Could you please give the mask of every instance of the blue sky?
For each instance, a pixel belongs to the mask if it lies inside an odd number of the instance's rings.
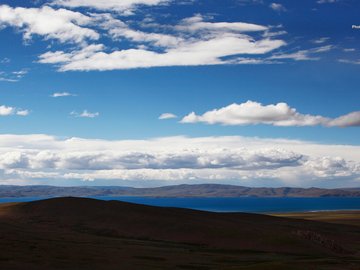
[[[321,186],[330,187],[357,186],[360,179],[360,153],[359,70],[360,66],[358,16],[360,3],[350,0],[276,1],[246,0],[206,1],[116,0],[112,1],[74,0],[48,1],[1,1],[0,6],[0,116],[0,171],[3,184],[124,184],[139,186],[168,184],[210,182],[240,184],[255,186]],[[86,142],[85,146],[71,141],[74,136]],[[105,160],[109,161],[109,166],[95,166]],[[158,119],[165,112],[169,119]],[[144,149],[138,149],[136,145],[145,143]]]

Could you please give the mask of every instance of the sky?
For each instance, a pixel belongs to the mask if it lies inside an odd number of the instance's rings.
[[[336,188],[360,186],[360,45],[359,1],[353,0],[268,1],[264,0],[110,0],[56,0],[10,1],[0,0],[0,185],[117,185],[143,187],[168,185],[209,183],[275,187],[283,186]]]

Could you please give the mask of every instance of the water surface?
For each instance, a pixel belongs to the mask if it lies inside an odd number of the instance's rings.
[[[101,196],[93,198],[105,200],[116,200],[155,206],[168,207],[176,207],[219,212],[248,212],[252,213],[279,212],[294,212],[323,211],[346,210],[360,210],[360,198],[343,198],[335,197],[313,198],[258,198],[252,197],[230,198],[162,198],[140,197],[120,197]],[[46,197],[26,197],[21,198],[0,198],[0,202],[25,202],[43,199]]]

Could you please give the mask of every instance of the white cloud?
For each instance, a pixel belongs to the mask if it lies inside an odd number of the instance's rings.
[[[25,76],[28,72],[28,70],[27,69],[23,69],[21,70],[20,70],[9,72],[0,71],[0,81],[11,82],[17,82]]]
[[[0,116],[6,116],[14,114],[15,110],[15,108],[14,107],[10,107],[3,105],[1,105],[0,108]]]
[[[105,49],[105,46],[101,44],[97,44],[95,45],[90,45],[86,47],[72,53],[65,53],[61,51],[52,52],[48,52],[43,54],[38,58],[40,58],[39,62],[42,63],[47,63],[52,64],[59,63],[70,62],[72,57],[85,58],[85,59],[92,56],[92,55]]]
[[[94,44],[70,51],[61,51],[47,52],[39,56],[39,62],[58,65],[60,71],[112,70],[172,66],[188,66],[234,64],[243,64],[233,60],[241,55],[262,55],[277,49],[286,44],[283,40],[260,36],[254,37],[248,33],[269,32],[269,28],[265,26],[239,22],[206,22],[202,16],[198,15],[183,20],[178,24],[173,26],[165,25],[169,33],[151,32],[145,32],[139,29],[134,30],[125,22],[115,18],[110,14],[89,14],[99,27],[107,31],[114,40],[124,39],[130,42],[130,48],[112,50],[101,44]]]
[[[176,115],[172,113],[164,113],[160,115],[158,119],[160,120],[164,120],[177,118],[177,115]]]
[[[90,112],[87,110],[85,110],[80,113],[74,111],[69,114],[72,115],[76,117],[85,118],[95,118],[99,116],[100,115],[99,112]]]
[[[6,77],[1,76],[3,75],[0,71],[0,81],[8,82],[15,83],[13,82],[18,82],[18,79],[11,78],[6,76]]]
[[[270,59],[292,59],[296,61],[313,60],[317,60],[321,59],[317,56],[317,54],[327,52],[333,49],[335,47],[331,45],[327,45],[325,46],[320,47],[304,50],[300,50],[296,52],[290,53],[282,53],[276,54],[270,57]]]
[[[30,114],[30,111],[28,110],[18,110],[17,112],[16,110],[16,115],[22,116],[26,116]]]
[[[286,11],[286,9],[282,4],[276,3],[272,3],[268,6],[275,11],[280,12]]]
[[[356,111],[348,114],[331,120],[326,124],[327,126],[340,127],[352,127],[350,126],[356,127],[360,126],[360,111]]]
[[[51,97],[55,98],[62,97],[76,96],[77,95],[67,92],[56,92],[52,94]]]
[[[91,14],[92,17],[97,21],[101,28],[107,30],[111,37],[116,40],[123,38],[127,39],[133,42],[140,43],[150,43],[155,46],[166,47],[173,47],[177,45],[181,42],[185,42],[183,38],[167,34],[159,33],[149,33],[138,30],[134,30],[129,27],[126,23],[118,19],[116,19],[110,14],[104,13],[106,14]]]
[[[19,7],[13,8],[6,5],[0,5],[0,25],[15,27],[22,31],[25,40],[30,40],[34,34],[42,36],[46,39],[56,39],[62,42],[82,42],[88,39],[92,40],[96,40],[99,38],[99,34],[95,31],[91,29],[83,27],[92,23],[92,19],[89,17],[80,13],[64,9],[58,9],[56,10],[50,7],[46,6],[39,8],[25,8]]]
[[[197,32],[202,31],[215,31],[226,32],[230,31],[239,32],[255,32],[268,30],[268,27],[260,25],[240,22],[208,22],[204,21],[204,17],[198,14],[192,17],[188,18],[182,20],[180,24],[176,26],[176,29],[183,31]]]
[[[237,125],[244,125],[265,124],[277,126],[315,126],[320,125],[330,127],[341,127],[360,126],[360,111],[347,114],[334,119],[318,115],[302,114],[298,112],[295,108],[291,108],[287,103],[281,103],[266,105],[252,101],[248,101],[240,104],[235,103],[225,107],[206,112],[202,115],[198,115],[193,112],[185,116],[181,121],[181,123],[197,123],[202,122],[208,124]]]
[[[6,57],[0,60],[1,65],[2,64],[7,64],[11,62],[12,61],[8,58]]]
[[[18,71],[14,71],[11,73],[17,76],[20,76],[21,77],[27,74],[29,72],[26,70],[20,70]]]
[[[127,140],[117,141],[75,138],[63,139],[45,135],[0,135],[0,172],[4,183],[8,178],[22,180],[42,179],[123,180],[147,180],[184,181],[189,182],[199,180],[204,182],[213,181],[220,183],[230,180],[241,182],[246,181],[249,186],[261,179],[269,181],[280,181],[287,185],[312,185],[323,179],[339,180],[339,186],[347,179],[360,179],[360,146],[327,145],[291,140],[236,137],[202,137],[198,138],[176,137],[169,137],[146,140]]]
[[[352,60],[346,59],[339,59],[338,61],[342,63],[350,64],[359,65],[360,65],[360,59],[350,59]]]
[[[339,0],[318,0],[317,3],[319,4],[334,3],[339,2]]]
[[[233,62],[229,60],[223,60],[224,57],[242,54],[264,54],[285,45],[283,41],[266,39],[258,41],[253,41],[249,39],[233,37],[219,37],[211,40],[199,41],[194,43],[181,46],[175,49],[171,49],[164,53],[160,53],[142,49],[132,49],[115,51],[108,53],[101,51],[93,52],[92,54],[86,55],[83,50],[75,51],[68,53],[59,51],[46,53],[40,56],[39,63],[55,63],[60,64],[60,71],[73,71],[77,70],[81,71],[90,70],[104,70],[127,69],[172,66],[186,66],[215,65],[228,64]]]
[[[8,106],[2,105],[0,105],[0,116],[8,116],[12,115],[27,116],[30,112],[27,110],[19,109],[15,107]]]
[[[53,0],[52,4],[71,8],[84,7],[92,8],[100,10],[111,10],[125,12],[125,14],[131,14],[133,10],[137,6],[142,5],[151,6],[163,4],[170,2],[170,0],[99,0]]]
[[[312,41],[313,43],[318,44],[322,44],[330,40],[330,38],[328,37],[322,37],[317,39],[316,39]]]
[[[275,31],[269,31],[274,29],[272,29],[269,30],[264,32],[263,37],[270,38],[283,35],[287,34],[287,32],[283,30]]]
[[[250,5],[264,4],[264,1],[262,0],[237,0],[236,3],[237,4],[241,6]]]
[[[284,41],[267,39],[255,41],[248,37],[225,36],[223,37],[218,37],[208,40],[199,40],[192,43],[180,45],[179,47],[169,49],[164,53],[142,49],[130,49],[115,51],[109,53],[99,50],[93,50],[94,47],[79,50],[68,53],[62,51],[50,52],[40,55],[39,60],[40,63],[60,64],[60,71],[89,70],[105,70],[126,69],[155,67],[172,66],[189,66],[231,64],[232,60],[224,60],[221,58],[244,54],[262,55],[276,49],[284,45]],[[95,45],[93,46],[104,47],[101,45]]]

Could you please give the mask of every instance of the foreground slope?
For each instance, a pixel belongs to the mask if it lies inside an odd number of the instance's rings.
[[[115,201],[108,202],[90,199],[70,198],[59,198],[28,203],[8,204],[0,205],[0,269],[291,269],[302,269],[306,266],[317,267],[313,269],[359,269],[360,261],[360,227],[356,226],[333,224],[252,214],[232,213],[214,213],[172,208],[163,208],[139,205]]]
[[[347,211],[343,210],[344,211],[323,211],[307,212],[285,213],[279,213],[273,214],[274,216],[290,218],[302,219],[327,222],[329,223],[342,224],[360,226],[360,211],[356,210]]]

